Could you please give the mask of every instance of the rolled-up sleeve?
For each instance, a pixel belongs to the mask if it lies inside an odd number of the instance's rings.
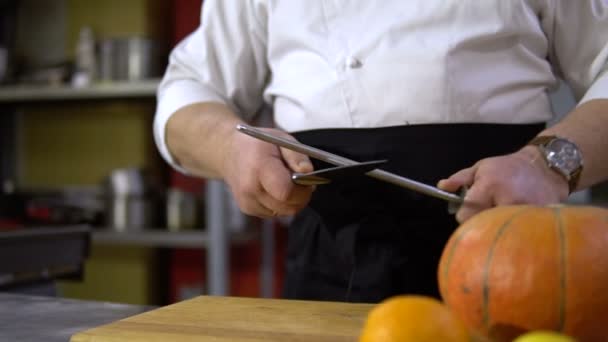
[[[543,27],[551,43],[552,48],[550,58],[558,73],[569,83],[579,104],[595,99],[608,98],[608,74],[607,70],[608,52],[608,2],[601,0],[579,0],[573,1],[567,0],[561,1],[546,0],[548,8],[543,21]]]
[[[263,103],[263,93],[269,73],[266,58],[266,13],[264,0],[206,0],[202,9],[201,24],[197,30],[175,47],[170,56],[167,69],[157,92],[157,107],[154,122],[154,137],[159,150],[164,159],[177,169],[185,172],[175,161],[167,146],[165,137],[167,121],[179,109],[192,104],[206,102],[219,102],[227,105],[237,114],[247,120],[256,113]]]

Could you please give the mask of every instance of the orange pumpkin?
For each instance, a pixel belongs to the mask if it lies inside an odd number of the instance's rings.
[[[484,211],[462,224],[449,240],[442,255],[438,271],[440,291],[445,302],[464,322],[471,331],[497,341],[508,341],[529,330],[549,330],[558,331],[585,341],[608,341],[608,210],[595,207],[557,206],[542,207],[522,205],[499,207]]]

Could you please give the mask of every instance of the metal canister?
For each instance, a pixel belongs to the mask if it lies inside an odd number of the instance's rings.
[[[138,37],[128,37],[124,38],[113,38],[105,39],[100,42],[99,72],[101,81],[136,81],[159,77],[161,73],[160,46],[155,40]]]
[[[167,193],[166,212],[168,230],[173,231],[187,230],[196,228],[198,221],[198,202],[196,196],[192,193],[175,188],[170,188]]]
[[[155,202],[151,192],[150,186],[141,170],[132,168],[114,170],[106,180],[106,225],[111,228],[118,231],[135,230],[140,230],[153,227],[156,222],[156,217]]]

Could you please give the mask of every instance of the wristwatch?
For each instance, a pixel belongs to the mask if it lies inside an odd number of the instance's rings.
[[[567,139],[552,135],[550,136],[538,136],[528,143],[530,145],[538,146],[542,156],[549,167],[567,179],[570,194],[576,189],[583,167],[583,157],[581,152],[577,145]]]

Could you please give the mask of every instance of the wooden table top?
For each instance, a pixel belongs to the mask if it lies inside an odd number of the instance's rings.
[[[196,341],[319,341],[357,341],[360,332],[367,314],[373,305],[363,304],[250,298],[202,296],[164,307],[75,334],[71,337],[71,342],[114,342],[173,341],[177,342]]]

